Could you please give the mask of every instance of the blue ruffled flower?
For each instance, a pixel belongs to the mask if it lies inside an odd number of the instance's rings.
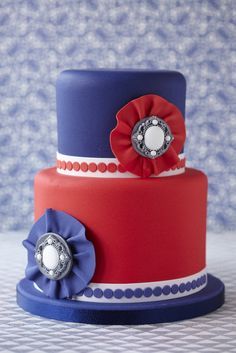
[[[95,253],[93,245],[85,236],[85,227],[76,219],[64,212],[51,209],[47,209],[45,213],[33,226],[29,234],[28,239],[22,242],[28,251],[28,262],[25,273],[28,279],[36,283],[39,288],[43,291],[46,296],[54,298],[67,298],[79,293],[81,290],[85,289],[93,276],[95,269]],[[63,266],[66,256],[69,264],[66,268],[66,274],[58,277],[58,279],[50,278],[50,273],[54,272],[46,268],[43,262],[43,257],[40,252],[43,248],[42,242],[39,246],[40,241],[46,240],[50,238],[50,242],[47,245],[56,240],[56,234],[59,239],[63,238],[61,243],[57,243],[57,247],[58,255],[55,251],[55,248],[46,249],[54,253],[51,260],[49,255],[49,260],[55,262],[55,256],[59,259],[64,260],[56,266],[60,270]],[[63,249],[64,242],[64,249],[68,248],[68,252],[60,253],[60,250]],[[41,262],[45,270],[40,267]],[[42,272],[48,273],[48,276]],[[49,237],[52,233],[52,238]],[[53,239],[53,233],[55,236]]]

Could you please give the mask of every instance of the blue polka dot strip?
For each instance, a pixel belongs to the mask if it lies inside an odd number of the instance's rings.
[[[207,283],[207,277],[206,273],[198,273],[196,277],[192,276],[191,275],[192,279],[188,278],[184,281],[184,279],[180,280],[166,281],[166,284],[159,285],[152,286],[151,283],[145,287],[142,285],[135,287],[129,288],[129,283],[125,289],[123,284],[121,289],[118,283],[116,288],[111,284],[109,289],[109,284],[105,285],[91,284],[78,294],[73,299],[77,300],[99,302],[105,302],[110,301],[119,303],[120,302],[130,302],[163,300],[182,297],[183,296],[187,296],[199,291],[205,287]],[[101,288],[102,285],[105,288]]]

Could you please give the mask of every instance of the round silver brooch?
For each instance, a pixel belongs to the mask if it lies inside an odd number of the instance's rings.
[[[42,235],[37,242],[35,252],[35,259],[38,265],[39,269],[46,277],[50,279],[57,280],[61,279],[67,275],[70,271],[72,266],[73,261],[71,251],[68,246],[66,242],[60,235],[53,233],[47,233]]]
[[[156,158],[160,156],[166,152],[174,138],[172,135],[168,125],[163,120],[156,116],[150,116],[143,119],[136,123],[133,129],[131,137],[133,147],[139,154],[145,157],[152,159]]]

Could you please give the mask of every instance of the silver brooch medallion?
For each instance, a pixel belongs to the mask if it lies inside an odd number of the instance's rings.
[[[53,233],[46,233],[39,238],[36,245],[35,255],[35,259],[40,270],[46,277],[50,279],[57,280],[61,279],[67,275],[70,271],[73,263],[72,255],[71,251],[66,242],[60,235]]]
[[[168,149],[170,145],[174,138],[171,133],[169,126],[163,120],[156,116],[151,116],[143,119],[136,123],[132,131],[131,140],[132,140],[132,144],[135,150],[141,155],[148,158],[153,159],[158,157],[165,153]]]

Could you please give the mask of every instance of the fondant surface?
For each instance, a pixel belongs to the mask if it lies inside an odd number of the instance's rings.
[[[58,130],[58,151],[63,154],[67,155],[87,157],[114,157],[110,147],[109,138],[110,133],[116,124],[116,113],[127,103],[131,100],[150,93],[159,95],[178,107],[184,117],[185,113],[186,82],[183,75],[178,72],[172,71],[146,71],[128,70],[122,71],[116,70],[112,71],[100,70],[93,71],[73,70],[69,70],[61,73],[57,82],[57,108]]]
[[[35,178],[35,216],[36,220],[45,212],[46,207],[64,211],[81,221],[85,225],[87,237],[92,241],[95,247],[97,262],[96,269],[92,282],[103,283],[131,283],[159,281],[189,276],[202,270],[205,266],[205,246],[207,191],[207,178],[202,172],[188,168],[184,174],[170,177],[139,179],[112,179],[75,177],[58,174],[55,167],[41,171]]]

